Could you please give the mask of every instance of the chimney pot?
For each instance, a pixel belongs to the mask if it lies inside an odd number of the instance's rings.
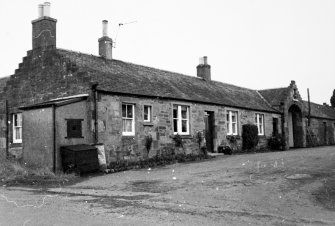
[[[203,56],[205,57],[201,57],[199,61],[199,65],[197,67],[197,77],[199,77],[207,81],[210,81],[211,79],[211,67],[208,63],[207,60],[208,60],[207,56]]]
[[[38,18],[44,17],[43,16],[43,4],[39,4],[38,7]]]
[[[99,46],[99,55],[107,59],[112,59],[112,53],[113,43],[112,39],[108,37],[108,22],[107,20],[103,20],[102,22],[103,28],[103,35],[99,40],[98,38]]]
[[[103,35],[104,37],[108,36],[108,20],[104,20],[102,21],[103,29]]]
[[[203,62],[203,64],[207,65],[207,56],[204,56],[203,59],[204,64]]]
[[[43,9],[43,16],[50,17],[50,4],[51,6],[50,2],[44,2]]]

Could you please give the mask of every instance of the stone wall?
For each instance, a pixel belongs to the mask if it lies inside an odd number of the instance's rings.
[[[166,100],[113,95],[103,94],[100,93],[98,100],[98,132],[99,142],[104,143],[106,152],[107,160],[109,162],[125,159],[125,160],[136,161],[146,156],[145,141],[145,137],[150,134],[153,139],[152,147],[148,156],[152,156],[162,151],[175,148],[175,145],[172,139],[173,135],[172,110],[174,104],[179,105],[185,105],[190,107],[190,134],[182,136],[184,144],[184,150],[186,154],[193,153],[199,153],[199,148],[195,136],[198,131],[203,132],[205,128],[205,124],[204,119],[205,115],[205,111],[214,112],[214,151],[217,151],[218,146],[224,144],[228,144],[226,137],[226,110],[233,110],[238,111],[239,116],[238,124],[239,132],[237,149],[241,148],[242,140],[240,137],[242,129],[242,125],[248,123],[254,123],[255,119],[255,113],[260,113],[264,114],[265,122],[265,135],[260,137],[260,143],[259,148],[267,146],[267,138],[271,137],[273,132],[272,123],[273,116],[278,118],[280,124],[280,114],[265,113],[239,109],[227,108],[220,106],[199,104],[195,103]],[[122,136],[122,103],[129,103],[135,105],[135,136]],[[143,105],[148,105],[152,107],[152,122],[144,122],[143,117]],[[281,133],[280,125],[278,126],[279,133]]]
[[[307,147],[308,146],[331,145],[335,145],[335,120],[329,120],[325,119],[313,118],[311,117],[309,129],[310,133],[306,132]],[[306,120],[306,126],[307,124],[307,118]]]

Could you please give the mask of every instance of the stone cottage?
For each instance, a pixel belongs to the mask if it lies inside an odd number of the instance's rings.
[[[151,155],[175,145],[172,138],[177,134],[182,137],[186,153],[199,152],[195,138],[198,131],[204,134],[208,151],[217,152],[219,145],[229,144],[232,136],[237,140],[236,149],[241,147],[242,125],[250,123],[257,125],[260,140],[259,147],[267,147],[267,139],[275,135],[283,137],[285,149],[310,145],[324,145],[335,144],[335,109],[325,106],[306,102],[301,99],[297,86],[293,80],[288,87],[278,89],[254,90],[211,80],[211,68],[206,57],[201,58],[196,76],[189,76],[117,60],[112,58],[113,43],[107,32],[108,21],[103,21],[103,35],[99,40],[99,57],[56,47],[56,19],[50,17],[50,2],[39,6],[39,17],[32,21],[32,46],[14,74],[1,80],[1,114],[0,153],[10,155],[34,162],[32,155],[45,155],[48,161],[40,160],[39,164],[45,164],[51,167],[60,168],[60,160],[59,147],[64,144],[100,143],[104,145],[108,162],[122,159],[137,160],[143,157],[145,150],[145,138],[150,135],[153,139]],[[56,138],[48,143],[34,141],[34,129],[52,125],[50,117],[55,117],[58,130]],[[46,129],[44,133],[52,133],[51,129]],[[85,113],[78,115],[78,111]],[[43,122],[48,118],[49,122]]]

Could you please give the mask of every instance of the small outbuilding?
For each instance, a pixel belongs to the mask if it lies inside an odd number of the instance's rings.
[[[64,98],[60,98],[37,104],[21,107],[22,113],[22,137],[24,141],[23,144],[23,161],[32,164],[40,166],[46,166],[54,171],[60,170],[62,166],[60,148],[64,146],[80,144],[87,144],[92,143],[92,138],[90,135],[90,127],[88,119],[88,107],[89,103],[87,102],[88,94],[83,94]]]

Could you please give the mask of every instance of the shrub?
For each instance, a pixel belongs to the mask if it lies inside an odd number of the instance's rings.
[[[275,135],[268,139],[268,147],[272,150],[282,150],[284,145],[284,143],[282,138],[283,137],[279,135]]]
[[[153,140],[151,135],[150,134],[146,136],[145,137],[145,147],[147,151],[146,155],[147,155],[148,158],[150,150],[151,149],[152,143]]]
[[[256,125],[250,124],[246,124],[242,126],[242,130],[243,146],[243,150],[254,150],[257,145],[259,141],[258,133],[258,129]]]
[[[218,153],[222,153],[226,155],[232,155],[233,152],[231,147],[227,145],[225,146],[222,145],[218,146]]]
[[[172,137],[174,138],[172,138],[175,143],[175,147],[180,147],[185,148],[183,146],[183,142],[182,137],[178,134],[177,134]]]

